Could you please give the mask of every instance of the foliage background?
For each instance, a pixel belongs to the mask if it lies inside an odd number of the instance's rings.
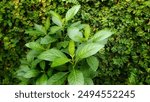
[[[99,58],[100,66],[98,71],[99,75],[94,80],[94,84],[150,84],[150,0],[1,0],[0,5],[0,51],[0,84],[18,84],[18,82],[14,76],[15,71],[18,67],[20,63],[20,59],[25,55],[27,50],[24,44],[32,39],[25,34],[24,33],[25,29],[32,27],[34,23],[40,24],[44,22],[50,10],[54,10],[60,14],[65,14],[67,10],[77,3],[81,4],[81,9],[77,15],[72,21],[72,22],[80,20],[84,23],[89,23],[91,26],[93,31],[96,32],[96,31],[107,27],[113,29],[116,33],[110,38],[108,43],[103,50],[99,51]]]

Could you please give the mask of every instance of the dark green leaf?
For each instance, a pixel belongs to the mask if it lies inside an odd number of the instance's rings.
[[[48,83],[46,84],[53,85],[58,85],[65,84],[66,77],[68,73],[66,72],[59,72],[53,75],[53,76],[48,79]]]

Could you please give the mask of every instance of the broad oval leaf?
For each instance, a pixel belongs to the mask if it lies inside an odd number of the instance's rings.
[[[27,56],[27,61],[30,62],[32,62],[36,56],[37,56],[42,52],[40,51],[35,50],[30,50],[27,54],[26,58]]]
[[[68,35],[70,38],[71,39],[76,42],[82,42],[83,37],[82,32],[80,32],[78,28],[74,27],[70,27],[69,29],[68,27]]]
[[[40,59],[49,61],[53,61],[58,58],[67,58],[66,55],[59,50],[52,48],[54,49],[50,49],[41,53],[38,57]]]
[[[110,30],[106,29],[104,29],[99,31],[89,40],[93,42],[100,43],[101,45],[101,41],[102,42],[112,35],[113,34]]]
[[[104,47],[105,46],[97,43],[88,43],[86,44],[82,44],[77,48],[76,55],[76,61],[80,60],[81,59],[89,57],[97,53],[100,49]]]
[[[44,34],[46,34],[46,31],[45,27],[41,26],[43,25],[34,24],[35,29],[40,32]]]
[[[66,17],[66,21],[68,21],[74,17],[80,8],[82,6],[78,5],[73,6],[71,9],[69,9],[66,14],[66,15],[65,19]]]
[[[50,32],[47,34],[55,34],[57,31],[61,30],[61,27],[57,26],[53,26],[50,28]]]
[[[68,77],[68,81],[70,85],[84,85],[84,80],[83,73],[81,71],[73,69],[69,75]]]
[[[98,69],[99,63],[99,59],[98,61],[97,57],[93,56],[89,57],[86,59],[86,60],[88,64],[93,71],[96,71]]]
[[[61,57],[56,59],[52,62],[51,68],[52,67],[56,67],[64,64],[70,61],[71,60],[65,57]]]
[[[49,78],[47,84],[52,85],[60,85],[64,84],[67,76],[68,72],[59,72],[53,75],[53,76]]]
[[[85,80],[83,81],[85,81],[84,85],[94,85],[94,83],[92,79],[90,78],[85,78]]]
[[[48,35],[43,38],[41,38],[40,44],[48,44],[56,41],[56,39],[52,37],[51,37]]]
[[[25,46],[28,46],[26,47],[33,49],[31,50],[36,50],[40,51],[44,50],[43,46],[41,45],[37,42],[28,42],[30,43],[26,43]]]
[[[36,85],[46,85],[48,80],[48,78],[46,74],[43,74],[41,77],[36,80]]]
[[[39,73],[39,71],[34,69],[32,69],[28,71],[24,74],[23,78],[24,77],[25,78],[29,78],[36,77]]]
[[[50,13],[52,16],[52,21],[57,25],[62,27],[62,21],[61,16],[57,13],[53,11],[50,11]]]

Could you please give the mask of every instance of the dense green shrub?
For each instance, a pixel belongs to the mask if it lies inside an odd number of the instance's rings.
[[[98,29],[102,29],[106,27],[110,27],[116,31],[115,35],[111,38],[110,38],[108,43],[104,49],[100,51],[99,58],[100,60],[99,77],[95,78],[95,84],[150,84],[150,39],[150,1],[148,0],[87,0],[73,0],[79,2],[68,2],[72,0],[2,0],[0,3],[0,23],[1,27],[0,28],[0,84],[17,84],[16,80],[14,80],[13,75],[14,72],[18,67],[20,63],[19,59],[25,55],[26,51],[24,44],[32,39],[24,34],[24,30],[33,26],[34,22],[38,24],[44,23],[46,17],[49,10],[53,10],[63,15],[73,4],[79,3],[82,9],[72,21],[73,22],[80,20],[84,23],[89,23],[92,27],[95,33]]]

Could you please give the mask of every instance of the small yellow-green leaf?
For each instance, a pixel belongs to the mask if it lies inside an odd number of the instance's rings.
[[[75,42],[72,40],[70,40],[68,49],[69,51],[70,56],[73,58],[74,57],[75,47]]]
[[[87,25],[89,24],[85,25],[84,31],[85,29],[84,35],[86,40],[88,40],[88,37],[89,39],[91,29],[89,25]]]
[[[49,29],[50,25],[50,18],[48,16],[45,23],[45,27],[46,31]]]

